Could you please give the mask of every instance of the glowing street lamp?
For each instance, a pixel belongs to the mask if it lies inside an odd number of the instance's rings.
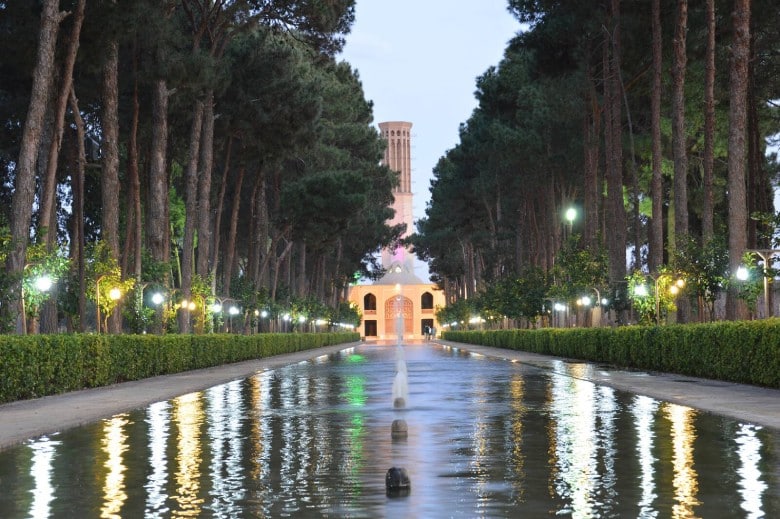
[[[37,290],[44,293],[49,291],[53,284],[53,280],[49,276],[44,274],[36,279],[34,284]]]
[[[228,310],[230,326],[230,331],[233,332],[233,317],[239,314],[240,312],[239,308],[235,305],[231,305]]]
[[[96,333],[99,334],[101,333],[101,325],[100,302],[100,281],[106,276],[101,274],[96,280]],[[122,293],[120,289],[116,287],[112,287],[109,291],[109,298],[113,301],[117,301],[122,297]]]
[[[673,275],[665,273],[658,276],[655,280],[655,290],[654,294],[655,300],[655,312],[656,324],[660,324],[660,301],[659,284],[662,278],[667,278],[671,279]],[[675,279],[669,288],[669,292],[675,297],[685,285],[685,282],[683,278]]]
[[[780,254],[780,249],[748,249],[747,251],[760,257],[763,262],[762,276],[763,278],[763,292],[765,307],[766,317],[773,317],[773,312],[771,298],[771,292],[769,288],[770,280],[770,267],[774,257]],[[736,275],[739,276],[739,268]],[[745,274],[747,280],[747,271]]]
[[[573,221],[576,219],[577,213],[575,208],[571,207],[566,210],[565,215],[566,220],[569,222],[571,228],[572,224],[573,226]]]
[[[564,216],[565,219],[568,223],[568,232],[569,236],[573,235],[573,223],[577,216],[577,211],[574,207],[570,207],[565,211]]]
[[[17,333],[22,334],[26,334],[27,330],[27,325],[25,301],[24,283],[21,284],[20,300],[21,310],[17,324]],[[38,292],[45,293],[49,291],[53,284],[52,278],[46,274],[43,274],[33,280],[31,284]]]

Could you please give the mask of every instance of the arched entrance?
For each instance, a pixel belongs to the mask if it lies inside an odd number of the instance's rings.
[[[396,295],[386,300],[385,305],[385,333],[386,337],[395,337],[400,333],[405,336],[413,333],[413,302],[408,298],[401,295]],[[399,323],[399,315],[402,321]]]

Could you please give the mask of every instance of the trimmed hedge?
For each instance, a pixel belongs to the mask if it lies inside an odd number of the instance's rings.
[[[578,328],[572,329],[550,328],[535,330],[452,331],[443,332],[443,338],[450,341],[489,346],[610,364],[620,367],[680,374],[780,389],[780,318],[751,321],[728,321],[704,324],[653,326],[633,326],[614,328]]]
[[[251,335],[221,334],[199,335],[71,335],[65,334],[20,336],[0,335],[0,403],[39,397],[86,388],[103,386],[121,382],[209,367],[356,341],[360,339],[357,333],[280,333]]]

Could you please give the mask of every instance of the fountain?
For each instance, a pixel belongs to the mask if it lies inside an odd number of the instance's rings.
[[[408,382],[406,364],[402,347],[398,346],[396,349],[396,373],[393,381],[392,392],[393,404],[394,408],[405,408],[408,401]]]
[[[397,283],[396,288],[397,295],[395,301],[396,327],[397,336],[396,357],[396,374],[393,383],[392,390],[393,404],[394,408],[405,408],[408,400],[408,387],[406,363],[402,344],[403,340],[404,321],[403,318],[403,302],[401,294],[401,285]]]
[[[404,328],[402,299],[400,285],[396,285],[397,294],[395,303],[397,340],[396,353],[396,372],[392,386],[393,408],[398,409],[405,408],[408,400],[408,386],[407,369],[402,342]],[[387,471],[386,478],[386,492],[388,497],[409,496],[411,486],[409,476],[406,468],[399,468],[394,466]],[[407,438],[408,432],[408,426],[405,420],[397,419],[392,422],[391,429],[391,436],[394,440]]]

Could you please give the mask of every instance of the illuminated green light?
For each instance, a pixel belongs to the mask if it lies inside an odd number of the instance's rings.
[[[346,380],[346,392],[345,396],[349,405],[355,407],[363,407],[365,404],[367,399],[365,387],[366,379],[362,376],[349,376]]]

